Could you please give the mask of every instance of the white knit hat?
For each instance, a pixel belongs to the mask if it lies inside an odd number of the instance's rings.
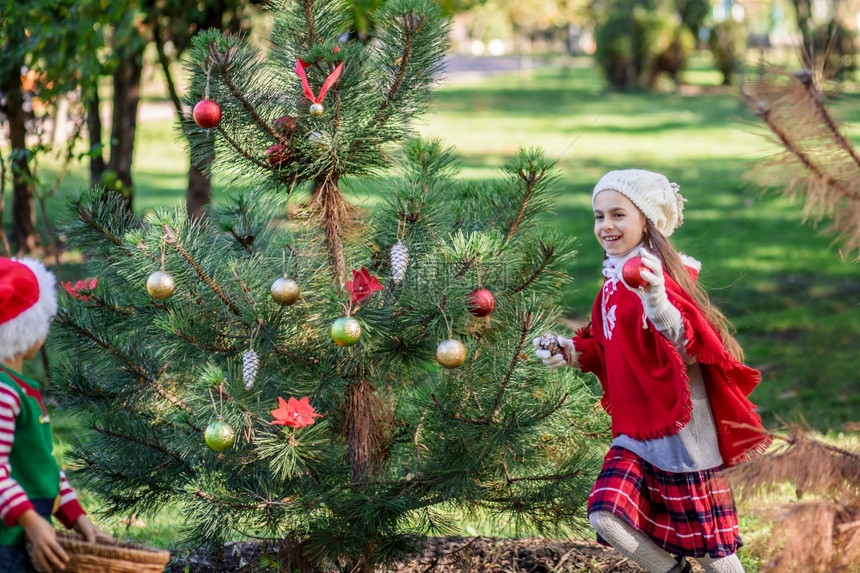
[[[51,320],[57,311],[56,277],[40,262],[30,258],[14,259],[0,257],[0,360],[9,359],[27,351],[36,343],[47,337]]]
[[[678,184],[670,182],[664,175],[646,170],[634,169],[610,171],[600,179],[594,188],[592,202],[599,192],[606,190],[614,190],[624,195],[634,203],[665,237],[670,236],[683,220],[684,199],[679,192]]]

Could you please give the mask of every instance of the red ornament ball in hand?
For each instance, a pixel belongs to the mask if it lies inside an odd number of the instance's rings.
[[[641,257],[635,256],[626,261],[622,268],[622,277],[625,284],[632,288],[637,289],[646,287],[649,283],[641,277],[641,272],[650,270],[642,263]]]
[[[282,167],[284,164],[288,162],[291,156],[291,152],[287,146],[280,144],[274,144],[267,149],[267,162],[271,167],[276,168]]]
[[[193,117],[198,126],[207,129],[213,128],[219,125],[222,117],[222,111],[219,105],[215,102],[208,99],[204,99],[197,103],[193,109]]]
[[[469,312],[476,316],[481,317],[487,316],[494,310],[495,304],[495,300],[493,294],[488,289],[480,288],[473,291],[467,295],[467,305]]]

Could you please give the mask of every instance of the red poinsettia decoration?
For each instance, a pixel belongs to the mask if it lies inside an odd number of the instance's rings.
[[[354,280],[345,282],[345,288],[350,295],[354,304],[359,304],[371,296],[377,291],[384,289],[375,276],[370,275],[366,268],[362,267],[360,271],[352,270]]]
[[[287,402],[282,397],[278,397],[279,405],[278,409],[270,411],[274,418],[269,425],[279,425],[299,428],[314,424],[316,417],[321,417],[321,414],[316,413],[307,396],[297,400],[291,396]]]
[[[68,294],[77,299],[84,301],[88,301],[90,297],[88,295],[94,291],[98,284],[98,278],[80,280],[73,285],[69,282],[61,282],[62,285]]]

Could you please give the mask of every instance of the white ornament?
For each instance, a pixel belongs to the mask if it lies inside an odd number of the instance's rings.
[[[315,131],[308,135],[308,141],[313,144],[319,147],[326,148],[328,141],[326,135],[319,131]]]
[[[392,280],[395,284],[399,284],[405,277],[409,259],[409,252],[407,246],[399,239],[396,244],[392,246],[390,254],[392,273]]]
[[[253,387],[257,377],[260,363],[259,356],[254,350],[249,350],[243,354],[242,377],[246,389],[249,390]]]

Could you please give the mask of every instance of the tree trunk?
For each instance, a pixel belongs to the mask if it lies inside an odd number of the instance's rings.
[[[100,111],[100,99],[96,89],[94,92],[87,105],[87,126],[89,134],[90,150],[90,185],[93,186],[102,182],[102,176],[106,168],[104,157],[102,135],[102,125]]]
[[[39,237],[35,224],[34,199],[32,189],[32,176],[29,166],[29,152],[26,147],[26,118],[23,106],[24,101],[20,77],[16,72],[15,81],[9,81],[3,88],[6,98],[6,114],[8,118],[12,151],[10,165],[12,173],[13,195],[12,218],[12,242],[16,244],[18,253],[28,253],[33,251],[39,246]]]
[[[207,213],[206,209],[211,201],[211,181],[209,176],[205,175],[200,167],[191,164],[188,176],[188,184],[186,196],[186,202],[187,212],[189,219],[197,219],[205,217]]]
[[[188,184],[186,194],[186,208],[189,219],[198,219],[206,216],[206,208],[211,201],[211,179],[203,173],[203,169],[212,161],[211,156],[205,165],[195,166],[189,149],[189,165]],[[184,119],[182,105],[170,69],[170,62],[165,49],[164,40],[157,15],[153,13],[153,37],[158,57],[177,116],[180,122]],[[207,14],[213,21],[208,27],[216,27],[223,17],[223,4]]]
[[[795,8],[797,25],[802,37],[803,51],[802,57],[804,66],[808,68],[812,66],[814,54],[813,53],[814,48],[812,39],[811,20],[811,0],[793,0],[793,4]]]
[[[123,58],[113,76],[113,110],[111,132],[111,147],[109,168],[116,175],[116,190],[126,198],[126,209],[132,210],[133,200],[132,163],[142,71],[142,50],[134,50]]]
[[[352,214],[352,207],[345,199],[340,191],[338,184],[339,176],[333,173],[328,173],[319,177],[315,180],[311,194],[310,208],[318,214],[324,232],[329,261],[337,287],[342,286],[345,282],[347,277],[343,244],[343,236],[344,228],[350,221]]]

